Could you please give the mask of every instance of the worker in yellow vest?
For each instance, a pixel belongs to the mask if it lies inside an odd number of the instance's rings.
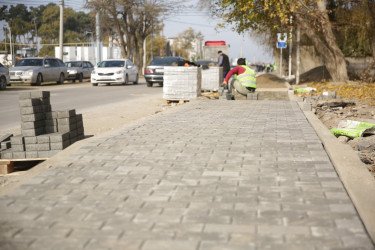
[[[257,87],[256,80],[255,71],[247,66],[246,65],[246,61],[244,58],[240,58],[236,61],[238,66],[229,71],[223,83],[224,87],[228,88],[228,82],[232,75],[236,76],[230,80],[229,88],[231,93],[234,94],[234,90],[235,91],[242,95],[247,96],[248,93],[254,92]]]

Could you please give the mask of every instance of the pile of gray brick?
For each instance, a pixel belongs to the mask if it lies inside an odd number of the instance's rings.
[[[0,138],[0,158],[8,159],[49,158],[76,142],[84,138],[84,129],[82,115],[76,114],[75,110],[53,111],[50,102],[50,93],[46,91],[35,91],[20,93],[19,101],[21,116],[21,134],[16,136],[10,135],[6,135]]]

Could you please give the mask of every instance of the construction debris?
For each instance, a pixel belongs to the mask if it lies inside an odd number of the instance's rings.
[[[363,83],[313,83],[308,85],[318,90],[307,94],[303,98],[306,104],[311,104],[312,110],[327,128],[331,130],[338,138],[340,142],[347,144],[351,146],[363,163],[365,163],[370,172],[375,176],[375,136],[373,132],[373,127],[375,124],[375,85]],[[365,124],[366,128],[362,129],[357,126],[350,128],[350,124],[354,125]],[[354,131],[348,131],[354,129]]]

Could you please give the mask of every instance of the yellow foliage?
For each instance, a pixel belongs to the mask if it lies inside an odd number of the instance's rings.
[[[327,82],[323,83],[311,83],[307,86],[317,89],[315,95],[322,95],[323,92],[330,91],[336,92],[336,96],[340,96],[346,99],[355,100],[361,103],[366,103],[370,105],[375,105],[375,83],[370,83],[360,82],[340,84],[334,84]]]

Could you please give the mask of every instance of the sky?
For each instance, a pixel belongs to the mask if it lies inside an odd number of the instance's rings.
[[[205,41],[222,40],[226,41],[226,43],[230,45],[229,56],[232,60],[240,57],[245,57],[250,62],[268,62],[272,63],[274,60],[272,53],[268,48],[259,44],[248,34],[239,35],[238,33],[232,31],[231,27],[216,29],[217,25],[221,20],[216,18],[216,19],[211,18],[208,12],[206,10],[192,9],[187,9],[173,16],[169,17],[165,20],[164,35],[167,37],[175,37],[180,33],[192,27],[197,32],[202,32]],[[197,1],[188,1],[192,3]]]
[[[205,41],[220,40],[224,40],[230,47],[228,57],[233,60],[240,57],[245,57],[250,62],[273,62],[274,60],[272,53],[269,49],[259,44],[251,37],[247,34],[240,35],[232,31],[230,27],[223,29],[216,30],[217,24],[222,20],[216,19],[212,19],[207,11],[191,7],[192,8],[187,8],[180,12],[168,17],[164,22],[164,35],[167,37],[176,37],[179,33],[192,27],[197,32],[202,32]],[[0,6],[7,4],[11,4],[15,5],[21,3],[25,4],[27,6],[37,6],[43,4],[45,5],[51,2],[59,5],[60,0],[0,0]],[[86,0],[64,0],[65,6],[70,7],[77,11],[86,11],[83,7]],[[196,6],[197,0],[189,1],[187,2]],[[3,39],[3,29],[0,29],[0,39]],[[0,26],[4,26],[5,22],[0,22]]]

